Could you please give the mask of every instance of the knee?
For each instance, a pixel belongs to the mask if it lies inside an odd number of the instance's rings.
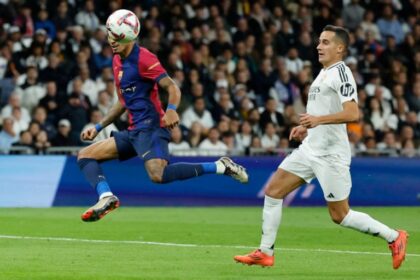
[[[85,148],[83,148],[79,151],[77,156],[77,160],[80,160],[84,158],[89,158],[89,155],[87,151],[87,150],[86,146]]]
[[[264,191],[265,195],[273,198],[282,199],[286,196],[285,195],[281,188],[275,187],[273,185],[269,185]]]
[[[163,184],[163,170],[158,169],[154,169],[154,170],[149,171],[149,177],[152,182],[161,184],[162,182]]]

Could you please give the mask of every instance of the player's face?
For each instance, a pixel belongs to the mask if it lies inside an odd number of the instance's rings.
[[[107,38],[108,42],[111,47],[114,54],[126,54],[128,50],[131,50],[130,46],[134,43],[130,43],[122,44],[116,41],[110,36],[108,34]]]
[[[317,48],[319,61],[325,68],[341,60],[342,58],[342,44],[339,44],[339,41],[335,37],[335,33],[331,31],[323,31],[320,36],[319,41]]]

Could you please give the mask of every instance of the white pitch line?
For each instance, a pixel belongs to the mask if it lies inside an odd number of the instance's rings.
[[[119,244],[126,244],[149,245],[165,246],[178,247],[185,247],[208,248],[224,248],[247,249],[253,249],[256,248],[252,246],[232,245],[221,245],[189,244],[178,243],[162,242],[145,241],[127,240],[105,240],[83,239],[74,238],[56,237],[42,237],[26,236],[4,235],[0,235],[0,239],[7,239],[30,240],[57,241],[70,242],[98,243]],[[382,255],[389,256],[391,253],[377,252],[358,251],[340,250],[320,249],[286,248],[277,248],[274,250],[281,251],[313,252],[329,253],[346,254],[353,254],[376,255]],[[420,254],[407,253],[407,256],[412,257],[420,257]]]

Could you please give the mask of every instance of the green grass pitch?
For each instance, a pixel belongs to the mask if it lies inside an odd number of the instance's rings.
[[[83,208],[20,209],[0,209],[0,280],[69,279],[119,279],[294,279],[420,279],[420,207],[402,208],[355,208],[365,212],[391,226],[408,230],[410,235],[406,261],[398,271],[392,269],[390,252],[383,240],[340,227],[330,221],[326,208],[285,208],[276,246],[276,265],[270,269],[234,263],[232,256],[247,253],[258,246],[261,232],[261,207],[239,208],[140,208],[121,207],[97,223],[83,223],[80,219]]]

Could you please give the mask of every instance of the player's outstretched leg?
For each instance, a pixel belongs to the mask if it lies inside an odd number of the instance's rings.
[[[119,207],[120,205],[119,199],[114,195],[112,195],[99,199],[99,200],[96,204],[88,209],[83,213],[81,217],[83,221],[88,222],[92,222],[97,221],[104,217],[107,214],[113,210]]]
[[[259,265],[264,267],[267,266],[273,266],[274,264],[274,256],[270,256],[264,253],[259,249],[256,250],[246,255],[238,255],[233,258],[236,262],[245,264],[250,265]]]
[[[405,259],[407,242],[409,236],[406,231],[402,230],[397,230],[399,234],[396,240],[391,243],[389,243],[389,249],[390,249],[392,253],[393,263],[393,267],[394,269],[398,269],[401,265],[402,263]]]
[[[223,174],[227,176],[229,176],[237,180],[242,183],[248,183],[248,175],[245,168],[242,166],[236,163],[228,157],[221,157],[217,162],[216,160],[216,165],[221,164],[225,167],[224,170]]]
[[[150,177],[154,183],[168,183],[179,180],[184,180],[204,175],[205,174],[220,174],[232,177],[242,183],[248,183],[248,175],[244,167],[234,162],[229,157],[222,157],[215,162],[195,163],[175,163],[163,167],[163,171],[160,171],[162,167],[162,160],[158,159],[152,159],[147,161],[145,165]]]

